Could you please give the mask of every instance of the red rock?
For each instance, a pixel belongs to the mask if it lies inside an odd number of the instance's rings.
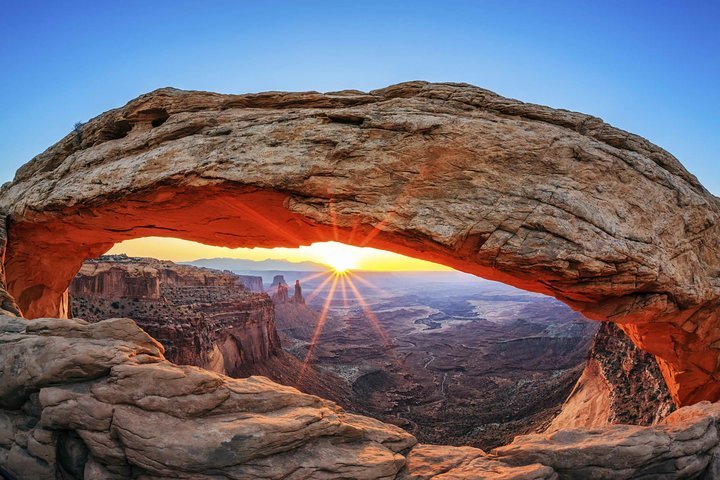
[[[390,250],[449,265],[460,270],[559,298],[592,319],[617,321],[637,346],[656,355],[673,397],[680,406],[720,396],[720,375],[706,366],[718,365],[720,333],[720,203],[671,155],[642,138],[614,128],[594,117],[510,100],[469,85],[410,82],[367,93],[269,93],[254,95],[227,95],[160,89],[97,117],[21,168],[13,182],[0,190],[0,210],[7,212],[7,246],[4,265],[8,291],[27,318],[67,315],[66,288],[84,260],[99,255],[121,240],[152,235],[170,236],[228,247],[291,247],[329,240]]]

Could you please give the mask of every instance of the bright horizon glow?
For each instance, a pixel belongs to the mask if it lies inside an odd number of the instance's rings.
[[[335,242],[326,242],[322,247],[319,253],[323,263],[331,267],[337,273],[344,273],[351,269],[357,269],[361,255],[365,252],[360,248],[350,246]],[[322,244],[312,244],[311,246]]]
[[[351,270],[380,271],[454,271],[450,267],[382,250],[366,247],[357,247],[335,242],[320,242],[297,248],[233,248],[211,246],[175,238],[146,237],[117,243],[107,254],[125,253],[129,256],[140,257],[150,257],[178,262],[186,262],[206,258],[229,258],[261,261],[269,259],[290,261],[295,263],[308,261],[326,265],[339,273]]]

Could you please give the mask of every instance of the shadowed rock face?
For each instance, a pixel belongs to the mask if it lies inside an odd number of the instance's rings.
[[[644,140],[587,115],[522,103],[468,85],[410,82],[367,93],[356,92],[231,95],[163,89],[144,95],[123,107],[96,117],[20,169],[14,181],[0,191],[0,207],[7,211],[9,241],[4,265],[8,288],[26,317],[66,315],[65,289],[84,259],[95,257],[120,240],[150,235],[172,236],[222,246],[296,246],[324,239],[382,248],[442,263],[475,274],[557,297],[593,319],[616,321],[637,345],[657,356],[674,399],[681,404],[720,397],[720,382],[714,379],[720,357],[718,302],[720,295],[720,205],[672,155]]]
[[[604,322],[595,336],[584,371],[563,406],[562,410],[546,431],[552,432],[565,428],[592,428],[614,424],[654,425],[676,409],[656,361],[651,355],[638,349],[622,331],[614,323]]]

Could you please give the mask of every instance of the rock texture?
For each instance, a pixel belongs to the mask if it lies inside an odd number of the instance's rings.
[[[263,281],[261,276],[241,275],[237,275],[240,279],[245,288],[250,291],[259,293],[264,291],[263,286]]]
[[[552,468],[538,464],[534,464],[522,466],[512,466],[488,457],[486,453],[479,449],[468,447],[454,447],[427,445],[416,445],[408,455],[405,469],[398,475],[398,480],[406,479],[421,480],[465,480],[469,479],[520,480],[554,480],[559,478]]]
[[[613,479],[660,478],[664,479],[717,478],[720,473],[718,458],[718,423],[720,419],[720,404],[702,403],[678,410],[659,423],[657,427],[618,425],[592,430],[563,430],[552,434],[520,436],[512,444],[493,450],[499,460],[512,465],[524,465],[530,462],[536,462],[552,467],[561,478],[584,479]]]
[[[173,365],[164,359],[162,346],[128,319],[111,319],[95,323],[63,319],[38,319],[32,322],[16,317],[0,316],[0,466],[21,480],[88,479],[92,478],[113,479],[346,479],[583,479],[716,478],[720,473],[719,405],[705,402],[676,411],[655,427],[611,426],[592,431],[566,430],[549,435],[525,435],[490,454],[474,448],[418,445],[413,437],[397,427],[345,412],[335,404],[259,377],[232,379],[197,367]]]
[[[271,359],[281,353],[280,340],[276,332],[273,305],[268,295],[246,291],[239,277],[232,273],[184,265],[148,258],[134,258],[123,255],[112,255],[86,261],[70,285],[71,306],[73,315],[91,321],[96,321],[121,315],[133,318],[144,329],[164,345],[167,359],[175,363],[198,366],[238,378],[253,370],[253,366]]]
[[[15,302],[14,298],[8,293],[6,288],[5,269],[4,263],[7,240],[6,224],[7,218],[5,214],[0,209],[0,314],[15,315],[20,315],[20,311]]]
[[[72,464],[68,478],[118,478],[225,478],[240,479],[263,478],[349,478],[368,479],[393,478],[406,462],[402,453],[416,443],[413,437],[402,430],[368,418],[347,414],[333,403],[271,382],[264,378],[232,379],[199,368],[176,366],[164,360],[161,345],[127,319],[113,319],[91,324],[76,320],[42,319],[33,322],[7,317],[0,317],[0,464],[19,478],[31,480],[55,479],[65,464]]]
[[[565,403],[561,412],[553,421],[547,431],[555,431],[562,428],[581,427],[589,428],[613,424],[654,425],[675,410],[675,406],[655,359],[650,355],[638,349],[617,326],[609,322],[604,322],[595,336],[584,372]]]
[[[366,93],[354,91],[226,95],[161,88],[91,120],[21,168],[13,181],[0,190],[0,210],[7,212],[8,240],[4,266],[8,290],[26,317],[66,316],[65,290],[84,260],[101,254],[118,241],[150,235],[170,236],[230,247],[290,247],[325,240],[382,248],[445,264],[470,273],[557,297],[592,319],[616,321],[637,346],[655,355],[675,401],[681,405],[720,398],[719,364],[720,360],[720,204],[673,156],[642,138],[612,127],[592,116],[510,100],[471,85],[409,82]]]

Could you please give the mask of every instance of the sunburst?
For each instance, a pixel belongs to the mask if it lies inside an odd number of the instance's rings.
[[[311,293],[307,299],[308,303],[323,291],[328,284],[332,281],[310,340],[307,352],[295,386],[300,387],[310,365],[319,342],[333,301],[339,285],[344,309],[348,309],[348,292],[352,295],[359,304],[362,310],[383,346],[390,351],[392,350],[392,343],[382,327],[378,319],[361,293],[352,280],[359,280],[369,286],[376,287],[360,277],[358,273],[334,268],[325,273],[329,276],[321,282]]]

